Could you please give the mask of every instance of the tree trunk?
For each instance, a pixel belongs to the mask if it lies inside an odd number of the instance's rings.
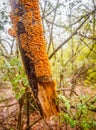
[[[11,5],[12,9],[10,16],[13,24],[13,27],[16,31],[16,38],[18,42],[20,50],[24,65],[27,76],[35,98],[38,103],[40,110],[42,114],[45,118],[50,119],[51,116],[56,115],[57,115],[58,111],[58,108],[55,103],[56,98],[56,94],[55,85],[56,87],[55,81],[52,80],[52,75],[49,62],[48,60],[48,56],[46,52],[46,45],[43,34],[42,24],[40,14],[39,5],[39,1],[37,0],[10,0]]]

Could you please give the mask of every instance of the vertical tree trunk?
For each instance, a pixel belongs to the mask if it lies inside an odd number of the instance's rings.
[[[13,27],[16,31],[16,36],[19,46],[21,54],[25,68],[26,74],[27,74],[30,85],[34,94],[34,96],[38,103],[43,116],[48,119],[52,116],[55,115],[57,115],[58,111],[58,109],[55,103],[56,96],[55,83],[52,79],[52,75],[49,62],[48,60],[48,56],[46,52],[46,44],[44,39],[42,26],[40,14],[39,5],[39,1],[37,0],[10,0],[11,5],[12,9],[10,16],[13,24]]]

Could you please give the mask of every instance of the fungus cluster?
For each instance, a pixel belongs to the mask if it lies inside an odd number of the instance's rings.
[[[10,17],[11,17],[14,28],[19,36],[20,42],[22,47],[25,51],[27,56],[31,59],[35,67],[36,75],[38,77],[43,77],[43,80],[49,80],[50,80],[51,74],[50,65],[48,60],[48,56],[46,52],[46,43],[43,36],[43,32],[41,20],[40,15],[38,3],[38,0],[19,0],[18,5],[16,6],[14,11],[12,12],[11,13]],[[47,81],[44,81],[45,82]]]

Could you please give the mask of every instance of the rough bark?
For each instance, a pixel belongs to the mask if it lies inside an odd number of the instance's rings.
[[[56,97],[56,92],[55,88],[56,84],[55,81],[52,80],[52,76],[50,66],[48,59],[48,56],[46,52],[46,45],[43,34],[42,24],[40,14],[39,5],[39,1],[37,0],[10,0],[11,5],[12,9],[10,16],[13,24],[13,29],[15,29],[16,33],[16,34],[13,33],[14,36],[16,36],[16,38],[18,42],[21,54],[25,68],[26,74],[27,74],[30,85],[34,94],[34,96],[39,106],[41,112],[44,117],[48,119],[52,116],[55,115],[57,115],[58,111],[58,109],[55,103]]]

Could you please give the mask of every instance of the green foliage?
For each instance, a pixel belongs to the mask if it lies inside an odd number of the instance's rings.
[[[71,118],[69,114],[65,113],[60,112],[62,113],[59,114],[60,118],[60,122],[63,123],[65,123],[70,124],[71,128],[74,128],[75,126],[78,122],[72,118]]]
[[[13,86],[12,88],[14,92],[17,99],[21,98],[21,97],[25,92],[27,86],[28,88],[28,80],[23,67],[21,62],[19,58],[13,57],[7,61],[2,60],[2,63],[0,64],[1,76],[0,74],[1,79],[5,82],[6,81],[11,82],[12,86]]]
[[[61,111],[62,110],[64,110],[60,112],[59,115],[61,124],[64,123],[68,125],[70,125],[71,128],[75,128],[77,125],[80,129],[85,130],[95,130],[96,126],[96,118],[93,118],[92,114],[93,116],[93,113],[94,115],[93,110],[96,110],[96,106],[94,104],[96,103],[96,99],[95,98],[91,101],[89,100],[90,98],[83,96],[85,97],[79,96],[77,102],[75,99],[75,102],[71,103],[70,104],[70,99],[64,98],[66,97],[60,94],[59,97],[59,101],[58,99],[59,105],[60,105],[62,101],[63,104],[61,105],[62,107]],[[70,110],[69,108],[70,105]]]
[[[85,83],[96,88],[96,67],[92,67],[94,68],[90,68],[87,72],[87,75],[85,81]]]
[[[68,111],[70,110],[70,102],[66,97],[61,94],[58,96],[59,100],[63,102]]]

